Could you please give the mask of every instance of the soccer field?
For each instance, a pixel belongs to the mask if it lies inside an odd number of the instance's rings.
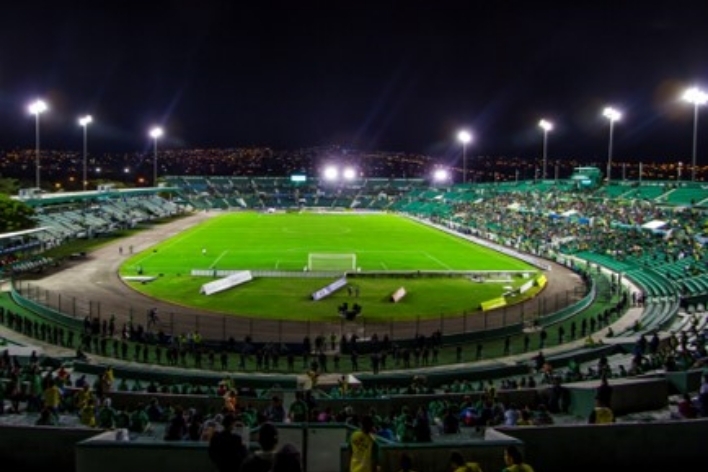
[[[365,214],[297,213],[275,214],[245,212],[220,215],[128,259],[121,268],[121,275],[157,275],[158,279],[148,284],[132,284],[141,292],[178,303],[220,312],[262,317],[327,319],[335,314],[341,293],[318,302],[310,300],[309,294],[330,283],[332,279],[262,278],[210,296],[200,295],[198,288],[212,278],[190,276],[191,269],[304,271],[310,254],[355,254],[357,267],[363,272],[413,270],[432,271],[483,270],[537,271],[526,263],[400,216],[388,214]],[[403,282],[401,277],[381,277],[374,279],[358,276],[353,279],[362,289],[362,305],[366,303],[364,314],[372,316],[390,316],[397,313],[423,317],[474,311],[481,301],[500,296],[506,286],[524,283],[520,277],[506,284],[474,283],[464,277],[429,279]],[[387,297],[401,285],[410,293],[400,303],[390,304]]]

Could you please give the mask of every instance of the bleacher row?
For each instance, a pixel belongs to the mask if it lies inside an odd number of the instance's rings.
[[[168,185],[180,188],[182,197],[196,209],[211,209],[246,208],[258,209],[267,208],[290,208],[302,206],[322,208],[353,208],[375,210],[383,210],[389,207],[401,194],[424,185],[423,179],[387,179],[373,178],[359,179],[346,183],[335,183],[315,179],[300,183],[295,183],[284,177],[192,177],[166,176]]]
[[[157,196],[137,197],[123,199],[108,199],[80,208],[67,208],[63,206],[56,211],[50,207],[37,209],[34,217],[40,227],[45,228],[44,232],[37,233],[37,238],[44,242],[59,241],[107,233],[119,228],[130,228],[141,222],[157,218],[161,218],[175,214],[178,208],[175,203]]]

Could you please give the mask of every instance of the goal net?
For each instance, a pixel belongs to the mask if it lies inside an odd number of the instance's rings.
[[[307,267],[309,271],[349,271],[356,270],[356,254],[333,254],[311,253],[308,256],[308,263]]]

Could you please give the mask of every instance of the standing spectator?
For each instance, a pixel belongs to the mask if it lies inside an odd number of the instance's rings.
[[[698,401],[699,405],[699,412],[701,417],[708,417],[708,373],[705,373],[703,377],[703,381],[699,389]]]
[[[546,330],[544,329],[546,328],[541,328],[541,330],[539,336],[539,349],[543,349],[545,346],[546,340],[548,335]]]
[[[511,445],[506,447],[504,454],[504,461],[506,465],[502,472],[534,472],[534,469],[528,464],[523,461],[523,455],[515,445]]]
[[[376,472],[379,470],[378,459],[378,445],[374,437],[374,426],[372,416],[366,415],[361,418],[361,425],[359,429],[350,435],[348,446],[351,454],[350,465],[350,472]]]
[[[247,450],[243,443],[242,437],[233,431],[236,421],[236,417],[230,413],[223,416],[222,424],[223,430],[213,433],[209,441],[208,452],[210,458],[215,465],[219,472],[238,471],[247,454]]]
[[[612,397],[613,387],[609,385],[607,376],[602,376],[600,385],[596,388],[596,397],[604,404],[609,406],[612,405],[611,401]]]

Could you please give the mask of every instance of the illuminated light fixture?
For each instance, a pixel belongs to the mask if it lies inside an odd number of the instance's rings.
[[[697,144],[698,107],[707,103],[708,103],[708,94],[696,87],[692,87],[684,92],[681,99],[694,105],[694,118],[692,152],[692,157],[691,180],[695,181],[696,174]]]
[[[553,125],[551,122],[544,119],[539,120],[539,126],[543,131],[543,154],[542,156],[543,160],[542,179],[545,180],[547,176],[547,138],[548,132],[553,131]]]
[[[41,185],[40,156],[40,128],[39,115],[48,110],[48,105],[43,100],[39,99],[28,106],[29,113],[35,115],[36,129],[35,137],[36,145],[36,155],[35,159],[36,169],[36,187],[39,191]]]
[[[149,133],[150,137],[154,140],[154,148],[153,171],[153,186],[157,188],[157,142],[159,138],[163,136],[164,133],[162,128],[158,127],[153,127]]]
[[[460,130],[457,135],[457,139],[462,143],[463,147],[463,183],[466,183],[467,179],[467,167],[466,148],[468,143],[471,142],[472,138],[471,134],[465,130]]]
[[[612,162],[613,142],[613,130],[615,121],[619,121],[622,117],[622,113],[612,107],[606,107],[603,111],[603,116],[608,119],[610,124],[609,133],[608,159],[607,162],[607,170],[606,172],[608,185],[611,180],[611,166]]]

